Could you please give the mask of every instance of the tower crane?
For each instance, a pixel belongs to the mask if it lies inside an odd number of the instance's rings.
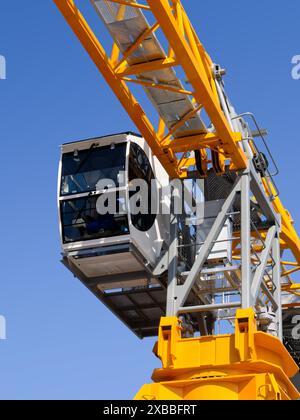
[[[58,200],[64,265],[139,337],[159,336],[153,351],[163,365],[152,374],[153,383],[143,386],[134,398],[143,400],[260,399],[265,400],[298,399],[300,395],[291,379],[298,373],[300,364],[300,342],[295,338],[293,321],[300,312],[300,285],[294,282],[292,275],[300,270],[300,241],[291,216],[282,203],[275,181],[278,169],[261,129],[252,113],[237,113],[226,93],[223,78],[226,72],[221,66],[214,63],[203,46],[180,0],[90,0],[103,31],[105,26],[112,40],[111,50],[107,51],[73,0],[53,0],[67,22],[137,128],[138,134],[127,132],[63,145],[59,176]],[[169,214],[132,214],[130,186],[134,179],[156,180],[155,196],[169,208]],[[198,210],[194,216],[186,208],[180,215],[177,211],[173,186],[175,180],[188,181],[187,194]],[[123,211],[99,215],[98,204],[104,193],[109,195],[116,192],[118,205]],[[108,178],[114,181],[104,187],[101,182]],[[149,100],[154,111],[148,113]]]

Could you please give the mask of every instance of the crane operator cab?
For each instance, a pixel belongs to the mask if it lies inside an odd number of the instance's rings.
[[[59,169],[58,198],[60,226],[64,265],[131,329],[140,337],[156,335],[160,318],[165,316],[168,272],[168,249],[170,241],[170,178],[143,138],[132,133],[126,133],[71,143],[63,145]],[[180,264],[179,271],[185,272],[190,269],[197,250],[196,244],[205,240],[212,222],[212,206],[219,205],[218,197],[211,196],[213,201],[206,203],[205,196],[209,198],[202,179],[198,194],[193,187],[184,188],[188,195],[180,199],[186,205],[189,200],[204,204],[203,222],[196,226],[187,225],[185,210],[182,216],[181,229],[178,235]],[[232,236],[230,225],[226,224],[220,236],[221,243],[215,245],[208,259],[208,264],[218,264],[231,259],[231,245],[225,241]],[[189,303],[195,305],[199,302],[199,298],[192,295]],[[215,185],[208,189],[215,191]]]
[[[63,263],[104,303],[132,329],[140,336],[152,335],[154,331],[153,327],[164,313],[165,307],[165,293],[162,283],[151,275],[168,241],[169,230],[168,226],[169,216],[160,214],[155,211],[158,203],[161,189],[169,185],[169,177],[157,158],[153,156],[151,151],[144,139],[131,133],[116,135],[71,143],[63,145],[59,170],[58,199],[61,237],[63,252]],[[130,207],[130,197],[146,184],[149,188],[146,197],[135,199],[136,208],[140,208],[148,202],[145,211],[137,210],[133,211]],[[136,191],[131,187],[135,180],[143,180],[142,187],[136,186]]]

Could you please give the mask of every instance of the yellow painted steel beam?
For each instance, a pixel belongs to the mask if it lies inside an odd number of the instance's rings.
[[[53,0],[56,5],[84,47],[112,90],[115,94],[134,123],[153,151],[158,157],[162,164],[168,172],[171,177],[184,176],[176,172],[176,164],[169,158],[170,154],[166,154],[161,153],[160,141],[155,130],[146,114],[127,86],[125,82],[120,79],[115,73],[113,64],[95,35],[75,4],[73,0]]]
[[[133,65],[126,67],[127,60],[144,39],[162,25],[159,20],[142,34],[137,39],[117,63],[120,52],[116,44],[114,44],[110,60],[104,49],[87,23],[76,7],[74,0],[54,0],[69,24],[97,66],[135,124],[152,149],[153,153],[158,156],[171,177],[177,176],[185,177],[187,173],[178,170],[178,161],[175,155],[177,145],[173,144],[168,151],[167,147],[171,142],[171,137],[185,122],[199,111],[203,106],[195,97],[197,93],[183,89],[179,89],[150,82],[139,80],[130,79],[127,77],[166,68],[173,67],[180,64],[173,56],[174,48],[170,44],[170,56],[164,59]],[[165,126],[160,118],[159,132],[156,132],[149,119],[125,83],[129,82],[185,94],[193,97],[196,109],[188,115],[183,117],[168,134],[164,136]],[[188,27],[188,22],[186,14],[180,2],[174,2],[175,15],[183,37],[186,31],[194,53],[199,60],[204,57],[205,63],[198,63],[198,67],[202,69],[204,83],[212,95],[211,100],[218,108],[215,112],[220,113],[219,117],[226,125],[226,121],[218,102],[211,87],[212,73],[208,68],[209,58],[198,41],[193,28]],[[209,141],[197,144],[195,139],[188,139],[186,143],[178,144],[178,150],[190,151],[207,147],[227,155],[220,159],[228,158],[232,159],[232,155],[228,155],[228,144],[218,132],[219,142],[215,143]],[[236,133],[229,133],[234,145],[234,150],[238,157],[243,153],[235,140]],[[125,2],[115,2],[124,6]],[[120,16],[124,10],[120,6]],[[163,144],[159,143],[163,136]],[[129,1],[125,5],[131,5]]]
[[[284,261],[283,261],[280,263],[285,266],[289,266],[296,267],[300,265],[296,262]]]
[[[189,169],[187,168],[194,167],[196,165],[196,161],[195,158],[189,158],[183,157],[179,163],[178,162],[178,167],[180,170],[185,169]]]
[[[290,276],[291,274],[295,274],[294,273],[299,271],[300,269],[300,267],[296,267],[296,268],[289,270],[285,271],[280,275],[283,277]]]
[[[180,3],[175,0],[172,0],[172,3],[173,9],[175,12],[174,14],[176,18],[180,32],[183,36],[185,34],[184,29],[183,14],[183,10]]]
[[[155,31],[159,28],[159,24],[157,22],[154,24],[149,28],[144,31],[136,40],[123,54],[123,56],[119,62],[113,70],[117,71],[121,68],[122,64],[126,62],[131,55],[136,51],[144,40],[151,34],[155,33]]]
[[[119,60],[120,52],[119,46],[114,42],[112,49],[111,56],[111,61],[112,63],[116,63]],[[117,18],[118,20],[122,20],[124,17],[126,10],[126,6],[121,4],[119,10],[117,14]]]
[[[217,104],[220,105],[219,97],[216,86],[214,78],[212,73],[213,63],[200,42],[195,31],[194,30],[188,17],[180,2],[181,1],[177,1],[178,6],[180,3],[180,8],[182,11],[182,16],[185,34],[191,48],[198,62],[201,67],[202,72],[204,72],[208,79],[209,85],[211,89]]]
[[[182,330],[180,321],[175,317],[162,318],[160,323],[158,341],[153,352],[161,359],[162,367],[154,370],[152,377],[154,383],[143,386],[136,396],[135,400],[281,400],[297,400],[300,395],[290,380],[298,371],[298,367],[284,346],[279,339],[268,334],[257,331],[254,309],[237,310],[235,328],[235,334],[190,338],[182,338]]]
[[[167,68],[173,67],[177,65],[177,61],[173,59],[169,58],[165,58],[167,59],[161,59],[155,60],[145,63],[132,65],[123,70],[116,71],[119,76],[123,76],[138,75],[144,73],[160,70]]]
[[[196,47],[198,50],[207,76],[212,90],[215,97],[218,104],[219,102],[219,98],[214,78],[212,71],[214,64],[212,60],[202,44],[199,39],[196,32],[187,15],[185,10],[183,8],[180,1],[175,0],[182,10],[184,25],[188,32],[187,37],[191,46],[191,42],[194,42]]]
[[[161,144],[163,147],[167,147],[171,142],[171,138],[182,126],[199,112],[200,112],[203,107],[204,106],[200,105],[193,110],[189,112],[184,116],[182,117],[180,121],[179,121],[173,126],[172,127],[166,136],[162,139]]]
[[[136,3],[129,0],[130,1],[124,0],[108,0],[108,1],[122,5],[124,5],[140,9],[147,10],[151,10],[149,6],[142,4]]]
[[[150,81],[139,79],[134,79],[127,77],[122,77],[122,79],[126,82],[137,84],[147,87],[155,88],[156,89],[168,91],[180,94],[188,95],[192,95],[194,93],[193,92],[182,89],[177,88],[170,85],[160,84]]]
[[[299,238],[295,238],[295,237],[288,228],[284,225],[283,224],[281,231],[281,237],[283,241],[284,241],[286,245],[286,249],[290,249],[299,265],[300,265],[300,242]]]
[[[283,205],[280,199],[277,195],[274,185],[270,182],[263,178],[263,182],[265,189],[266,193],[269,197],[273,196],[272,204],[275,210],[281,217],[282,224],[281,239],[286,243],[287,247],[292,250],[293,254],[299,265],[300,265],[300,240],[298,235],[293,225],[293,219],[288,211]]]
[[[233,133],[225,116],[220,106],[210,85],[210,82],[203,65],[197,59],[187,41],[181,32],[168,0],[148,0],[148,3],[160,26],[174,51],[177,60],[184,70],[192,86],[195,93],[195,99],[204,106],[205,109],[216,129],[227,157],[230,157],[232,161],[232,168],[239,169],[245,169],[247,166],[247,159],[243,151],[236,143]]]
[[[291,292],[296,291],[300,291],[300,284],[292,283],[294,284],[285,285],[281,288],[285,291],[293,291]],[[300,270],[300,266],[298,269]],[[300,305],[300,302],[299,303]]]
[[[160,116],[159,120],[157,134],[160,139],[165,135],[165,132],[167,127],[165,121]]]
[[[176,153],[182,152],[193,151],[202,148],[217,148],[221,146],[221,142],[219,136],[214,133],[209,133],[201,135],[194,135],[186,137],[178,138],[173,140],[168,143],[167,147]],[[241,137],[239,133],[234,133],[233,139],[238,142]]]
[[[184,154],[181,159],[178,163],[178,170],[183,171],[190,170],[191,168],[196,166],[196,159],[193,157],[186,157],[185,154]],[[207,158],[207,153],[205,149],[201,149],[200,151],[202,158],[203,162],[207,164],[212,162]]]

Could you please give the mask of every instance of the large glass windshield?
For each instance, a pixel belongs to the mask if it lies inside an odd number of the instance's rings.
[[[119,236],[129,234],[128,221],[127,215],[121,214],[120,210],[122,207],[122,198],[117,199],[117,210],[116,214],[110,214],[100,215],[97,210],[97,202],[99,195],[97,196],[91,196],[78,199],[66,200],[61,202],[61,212],[63,240],[64,243],[70,243],[80,241]]]
[[[88,192],[95,191],[97,183],[103,178],[112,180],[116,187],[120,186],[122,178],[120,173],[125,171],[126,153],[126,143],[121,143],[113,146],[97,147],[93,145],[88,149],[80,151],[76,150],[71,153],[64,154],[62,160],[62,171],[61,194],[63,196]]]

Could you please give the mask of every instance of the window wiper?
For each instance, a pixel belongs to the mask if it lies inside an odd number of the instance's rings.
[[[91,154],[93,150],[96,145],[96,143],[93,143],[88,150],[88,152],[86,156],[80,164],[73,176],[76,176],[80,171],[87,161],[91,155]]]

